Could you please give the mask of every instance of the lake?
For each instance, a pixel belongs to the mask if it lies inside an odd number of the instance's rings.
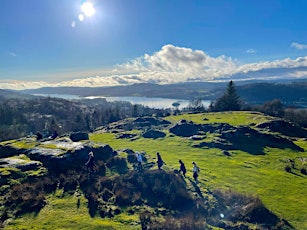
[[[176,99],[160,98],[138,97],[129,96],[117,97],[94,96],[82,97],[76,96],[78,95],[55,94],[36,94],[34,95],[41,96],[45,96],[61,98],[66,99],[92,99],[103,98],[107,100],[108,102],[121,101],[127,101],[131,103],[132,104],[139,104],[153,108],[161,109],[164,108],[175,108],[171,105],[175,102],[177,102],[181,105],[179,105],[179,109],[181,109],[187,107],[189,103],[189,100]],[[209,106],[211,102],[210,100],[203,100],[202,102],[205,107]]]

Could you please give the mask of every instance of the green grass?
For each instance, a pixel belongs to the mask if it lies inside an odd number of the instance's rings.
[[[254,112],[253,113],[246,111],[247,112],[242,111],[238,112],[236,111],[232,111],[234,112],[223,112],[213,113],[191,114],[184,114],[176,116],[171,116],[165,119],[172,122],[176,122],[179,121],[183,119],[190,121],[192,121],[197,124],[220,123],[227,123],[234,126],[241,125],[252,125],[260,123],[274,119],[274,118],[267,116],[263,115],[262,113]]]
[[[185,164],[188,171],[186,180],[192,179],[192,162],[196,161],[201,170],[200,175],[200,187],[203,192],[217,188],[230,189],[245,194],[259,196],[267,208],[288,221],[297,229],[307,229],[307,176],[300,173],[299,168],[293,169],[290,174],[284,170],[288,158],[296,160],[300,157],[307,158],[307,140],[299,139],[294,142],[306,150],[303,152],[296,152],[290,149],[264,148],[265,155],[253,155],[243,151],[230,151],[231,156],[225,156],[220,149],[210,148],[195,148],[191,146],[198,142],[175,136],[164,130],[167,135],[166,138],[152,139],[139,138],[132,141],[128,139],[117,139],[116,134],[106,133],[96,133],[90,135],[90,140],[95,144],[108,144],[115,150],[130,148],[136,151],[145,151],[149,161],[156,161],[156,152],[160,152],[166,165],[162,167],[166,170],[179,169],[178,159],[181,159]],[[63,199],[55,195],[48,197],[48,205],[37,215],[30,214],[13,221],[6,229],[113,229],[139,229],[137,214],[130,216],[123,214],[119,215],[112,219],[96,217],[92,219],[88,213],[86,199],[82,196],[80,208],[76,209],[77,198],[73,196],[64,196]],[[182,119],[190,120],[195,123],[202,124],[218,122],[227,123],[234,126],[241,125],[252,125],[273,119],[260,113],[238,112],[218,113],[190,114],[166,117],[168,121],[176,122]],[[215,134],[210,134],[203,141],[211,141]]]
[[[124,214],[121,214],[112,219],[108,218],[103,218],[97,217],[91,218],[88,212],[87,201],[83,196],[79,196],[80,202],[79,208],[77,205],[78,201],[78,196],[68,195],[62,196],[60,191],[58,191],[47,199],[48,204],[37,214],[27,214],[10,222],[4,229],[19,230],[26,230],[30,229],[35,230],[58,230],[92,229],[107,229],[140,229],[139,220],[137,215],[133,215],[129,216]]]
[[[287,149],[265,148],[264,151],[265,155],[254,155],[241,151],[230,151],[233,156],[229,157],[223,155],[220,149],[208,148],[194,148],[190,146],[195,142],[184,138],[173,136],[167,132],[167,138],[160,138],[155,140],[140,138],[134,141],[127,139],[116,139],[114,135],[109,133],[99,134],[91,134],[90,139],[95,142],[102,142],[110,144],[111,147],[115,149],[131,148],[135,151],[145,151],[151,161],[155,161],[156,156],[156,152],[160,152],[167,165],[163,167],[170,170],[179,168],[178,160],[182,159],[186,166],[188,171],[187,176],[192,179],[192,162],[195,161],[199,165],[201,170],[199,179],[200,179],[202,190],[218,188],[231,189],[249,195],[259,196],[266,206],[268,208],[279,216],[289,221],[292,225],[298,229],[307,229],[307,201],[306,197],[307,193],[307,176],[302,174],[297,170],[292,173],[287,173],[284,169],[286,159],[294,159],[300,157],[307,157],[307,145],[305,140],[299,140],[295,142],[306,150],[303,152],[297,152]],[[272,119],[259,113],[237,112],[230,113],[220,113],[190,114],[168,117],[167,119],[173,122],[178,121],[182,119],[191,120],[195,123],[211,123],[215,122],[228,123],[232,125],[246,125],[255,124]],[[210,141],[211,135],[203,141]],[[202,120],[205,116],[208,120]]]
[[[30,138],[25,140],[20,140],[14,141],[16,140],[11,141],[7,141],[6,144],[8,144],[13,147],[21,149],[29,149],[33,148],[37,146],[37,143],[34,138]]]

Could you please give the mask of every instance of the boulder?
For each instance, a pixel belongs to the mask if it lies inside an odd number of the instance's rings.
[[[189,137],[198,134],[199,131],[201,127],[202,126],[191,123],[180,123],[182,124],[177,124],[168,130],[172,133],[178,136],[187,137]]]
[[[12,156],[19,155],[21,153],[25,151],[23,150],[14,148],[14,147],[7,145],[3,146],[0,146],[0,158],[10,157]]]
[[[137,136],[136,134],[127,133],[124,133],[120,134],[116,137],[119,139],[130,139]]]
[[[42,163],[38,161],[29,161],[21,159],[13,158],[2,158],[4,159],[0,159],[0,163],[1,167],[14,167],[19,169],[22,171],[36,170],[37,169],[42,166]]]
[[[190,137],[189,138],[189,139],[194,140],[202,140],[206,137],[205,136],[199,135],[194,135]]]
[[[156,130],[149,130],[145,132],[144,132],[142,136],[145,138],[151,138],[155,139],[158,138],[162,138],[166,136],[167,135],[163,132]]]
[[[268,130],[268,131],[281,133],[283,135],[291,137],[307,138],[307,130],[290,122],[281,119],[279,120],[275,120],[267,122],[264,122],[256,125],[257,128],[264,129]]]
[[[88,133],[81,132],[77,132],[75,133],[71,133],[70,135],[70,139],[75,142],[77,142],[83,140],[89,140],[89,136]]]
[[[172,123],[170,122],[165,120],[152,117],[140,117],[136,119],[133,122],[137,124],[137,125],[146,126],[153,126],[168,125]],[[145,124],[147,125],[144,125]]]

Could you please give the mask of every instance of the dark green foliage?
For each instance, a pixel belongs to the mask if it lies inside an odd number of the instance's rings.
[[[201,99],[195,99],[190,101],[187,109],[190,111],[195,112],[201,112],[205,111],[205,108],[203,104],[202,103]]]
[[[146,199],[147,204],[153,207],[157,207],[162,206],[166,208],[172,209],[179,210],[189,209],[194,203],[192,198],[186,189],[185,184],[181,177],[174,173],[167,172],[159,170],[154,170],[152,171],[146,171],[143,173],[132,173],[125,175],[117,180],[114,186],[114,193],[117,198],[117,202],[121,205],[133,205],[136,203],[144,202]]]
[[[284,114],[284,108],[283,104],[280,99],[274,99],[274,100],[267,102],[261,107],[261,112],[262,112],[268,115],[278,117],[282,117]]]
[[[231,190],[223,190],[217,189],[213,191],[213,196],[217,199],[218,203],[216,211],[216,215],[220,216],[222,214],[224,220],[239,224],[233,229],[241,229],[239,222],[246,222],[250,223],[257,224],[262,227],[259,229],[293,229],[286,221],[282,220],[265,207],[260,199],[256,197],[240,194]],[[214,225],[224,228],[225,226],[224,221],[214,222]]]
[[[212,111],[237,111],[241,109],[241,104],[240,99],[236,91],[235,85],[234,85],[233,81],[230,81],[223,96],[212,102],[209,109]]]
[[[287,108],[289,109],[285,109],[284,116],[287,120],[289,120],[294,123],[300,126],[307,128],[307,109],[295,109]]]
[[[45,194],[41,185],[42,184],[35,182],[37,183],[31,184],[33,183],[25,183],[12,186],[12,187],[6,195],[5,197],[4,206],[5,206],[6,212],[12,212],[12,214],[17,216],[28,212],[37,212],[46,204],[45,201]]]
[[[50,137],[55,130],[61,135],[70,132],[91,131],[101,126],[127,117],[148,115],[150,116],[158,112],[165,113],[169,110],[158,110],[138,105],[137,108],[129,102],[108,102],[105,100],[82,100],[74,101],[57,98],[46,97],[20,98],[11,99],[2,97],[0,101],[0,141],[4,140],[15,139],[28,135],[31,133],[35,134],[39,131],[46,137]]]
[[[118,172],[119,174],[123,174],[127,172],[128,171],[128,167],[126,158],[122,158],[122,157],[115,156],[115,157],[109,159],[106,164],[108,168],[109,168],[114,171]]]
[[[291,165],[287,164],[284,169],[285,169],[286,172],[291,172],[292,168]]]

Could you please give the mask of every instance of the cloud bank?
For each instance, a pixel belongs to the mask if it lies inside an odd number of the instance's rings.
[[[307,45],[306,44],[302,44],[295,42],[294,41],[291,45],[291,47],[293,47],[299,50],[307,49]]]
[[[285,59],[265,62],[253,63],[241,65],[237,60],[223,55],[215,57],[210,56],[203,51],[199,50],[193,50],[189,48],[175,46],[170,44],[164,46],[158,51],[152,54],[147,54],[114,67],[114,75],[93,76],[77,79],[70,81],[65,81],[57,83],[37,82],[19,82],[15,81],[7,82],[0,82],[0,88],[20,89],[31,88],[49,87],[70,86],[95,87],[104,86],[126,85],[137,83],[148,83],[167,84],[191,81],[220,81],[232,79],[233,80],[264,79],[293,78],[307,78],[307,56],[294,59],[287,58]],[[292,46],[304,48],[304,45],[292,43]]]

